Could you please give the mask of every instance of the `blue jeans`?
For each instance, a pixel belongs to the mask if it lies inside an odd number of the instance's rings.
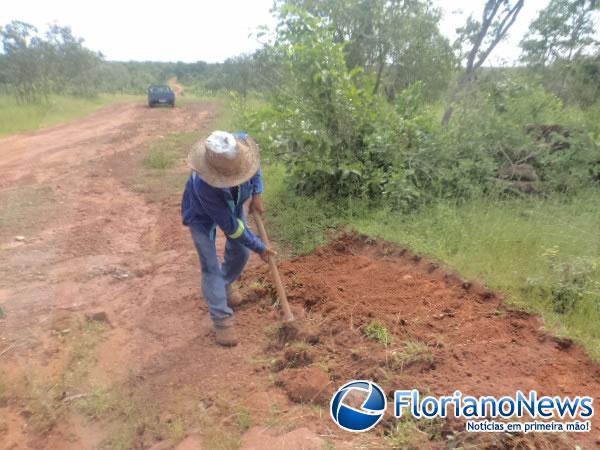
[[[190,229],[195,246],[199,255],[202,275],[202,291],[209,308],[211,318],[217,327],[225,320],[233,317],[233,311],[229,306],[227,300],[227,290],[230,284],[239,278],[248,260],[250,251],[246,247],[232,239],[227,239],[223,264],[220,263],[217,254],[215,240],[201,228],[191,225]]]

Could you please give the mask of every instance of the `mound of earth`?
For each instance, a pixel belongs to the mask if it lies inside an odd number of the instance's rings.
[[[338,387],[352,379],[366,379],[378,382],[388,394],[397,389],[418,389],[422,392],[448,396],[458,389],[466,395],[514,395],[516,390],[537,390],[540,395],[563,396],[588,395],[597,399],[600,394],[600,366],[589,358],[579,346],[547,335],[539,317],[508,307],[500,297],[479,283],[464,280],[443,268],[400,247],[349,233],[311,254],[280,263],[289,298],[293,306],[305,308],[306,317],[297,323],[297,327],[317,330],[318,339],[311,342],[303,341],[301,332],[297,341],[268,347],[286,364],[277,364],[273,370],[282,370],[279,380],[289,397],[296,402],[305,402],[315,396],[319,386],[325,388],[323,399],[329,398]],[[313,365],[308,367],[292,364],[295,346],[310,354]],[[577,441],[592,446],[600,435],[600,427],[593,422],[593,432],[572,437]],[[260,267],[246,276],[268,286],[269,274],[265,268]],[[444,434],[464,433],[464,423],[449,420]],[[387,341],[368,331],[375,328],[388,333]],[[471,434],[469,440],[482,438]]]
[[[316,367],[307,367],[299,369],[286,369],[280,375],[278,382],[286,392],[289,398],[294,401],[300,403],[311,403],[325,405],[328,403],[331,397],[328,389],[330,382],[328,375],[323,370]]]

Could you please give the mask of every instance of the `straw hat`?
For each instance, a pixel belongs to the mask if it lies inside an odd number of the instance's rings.
[[[254,176],[259,169],[260,157],[258,146],[252,138],[238,138],[231,134],[223,131],[214,131],[206,140],[197,142],[192,148],[188,157],[188,165],[199,174],[201,178],[213,187],[226,188],[240,185]]]

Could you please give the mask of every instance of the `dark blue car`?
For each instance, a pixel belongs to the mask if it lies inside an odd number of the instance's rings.
[[[169,105],[174,108],[175,104],[175,94],[169,86],[165,85],[153,85],[148,88],[148,104],[150,108],[156,105]]]

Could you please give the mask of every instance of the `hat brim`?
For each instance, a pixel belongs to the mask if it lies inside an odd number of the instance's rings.
[[[251,138],[244,139],[236,138],[238,145],[238,151],[240,154],[241,162],[239,170],[234,174],[227,175],[219,172],[209,165],[206,158],[206,149],[204,140],[197,142],[192,148],[188,156],[187,162],[190,168],[198,173],[205,182],[214,187],[221,188],[227,188],[237,186],[247,181],[256,174],[260,166],[260,153],[257,143]]]

